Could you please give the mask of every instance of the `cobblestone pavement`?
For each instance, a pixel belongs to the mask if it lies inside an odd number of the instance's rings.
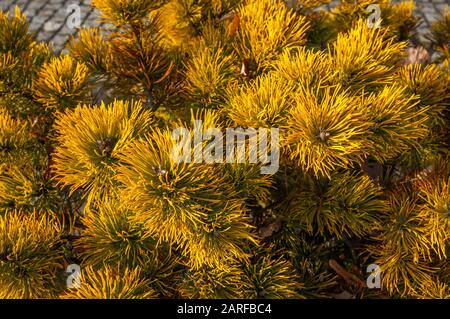
[[[43,41],[51,41],[56,51],[61,51],[68,39],[68,35],[76,34],[78,29],[73,27],[71,21],[75,16],[75,10],[80,10],[80,26],[87,27],[99,26],[108,27],[99,22],[99,13],[91,7],[91,0],[0,0],[0,10],[6,10],[13,11],[16,5],[18,6],[26,13],[29,20],[31,30],[36,32],[38,40]],[[438,17],[441,12],[443,12],[446,5],[450,5],[450,0],[415,0],[416,10],[415,14],[423,19],[418,31],[420,37],[424,35],[430,27],[430,23]],[[327,8],[334,7],[337,1],[333,1]]]

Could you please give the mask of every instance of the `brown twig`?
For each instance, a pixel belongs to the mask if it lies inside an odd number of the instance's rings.
[[[329,259],[329,266],[350,285],[356,285],[362,287],[367,287],[367,285],[364,281],[359,278],[354,274],[349,272],[341,266],[338,262],[333,259]]]

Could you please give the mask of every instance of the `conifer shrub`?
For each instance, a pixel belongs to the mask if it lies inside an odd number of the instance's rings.
[[[317,9],[328,0],[287,1],[275,0],[222,0],[202,1],[180,0],[93,0],[93,7],[100,11],[103,20],[114,25],[114,30],[82,29],[68,42],[67,53],[56,55],[47,44],[37,42],[19,8],[12,14],[0,12],[0,298],[332,298],[346,293],[357,298],[450,298],[450,203],[449,114],[450,92],[449,59],[449,11],[433,24],[428,36],[437,55],[433,62],[405,64],[406,48],[412,45],[417,20],[412,1],[398,4],[378,0],[382,19],[373,27],[367,20],[369,1],[342,1],[330,12]],[[278,171],[262,175],[263,162],[251,163],[251,153],[261,155],[261,149],[251,143],[243,163],[224,160],[228,148],[227,129],[279,129],[279,140],[270,155],[279,155]],[[175,160],[173,151],[181,144],[174,136],[174,128],[188,132],[184,147],[199,135],[207,136],[188,151],[191,162]],[[212,139],[224,147],[212,151],[208,146]],[[380,285],[371,285],[371,277],[379,275]]]

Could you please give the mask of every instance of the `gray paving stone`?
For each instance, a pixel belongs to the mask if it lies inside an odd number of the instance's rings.
[[[58,31],[63,23],[64,22],[56,22],[52,20],[50,21],[48,21],[44,24],[43,31],[47,33],[54,32]]]
[[[34,17],[36,16],[38,9],[31,9],[27,8],[24,12],[23,10],[23,14],[30,20]]]
[[[87,28],[98,27],[100,26],[100,23],[97,21],[91,20],[87,20],[86,22],[81,25],[81,27]]]
[[[46,19],[46,18],[39,16],[34,16],[29,26],[31,30],[37,31],[35,30],[37,30],[45,23]]]
[[[40,32],[38,33],[37,34],[36,40],[37,39],[39,41],[47,41],[47,34],[43,33],[44,32]],[[57,51],[58,51],[59,48],[58,48],[54,46],[56,52]]]
[[[57,46],[61,51],[67,40],[67,36],[62,34],[58,34],[49,41],[52,43],[53,47],[55,47]]]
[[[446,9],[450,9],[450,2],[446,3],[438,3],[434,4],[435,8],[436,8],[436,12],[440,13],[438,14],[444,13]]]
[[[13,2],[15,4],[21,6],[23,6],[29,3],[31,1],[27,0],[17,0]]]
[[[4,0],[0,1],[0,8],[3,10],[7,9],[12,5],[14,1],[10,0]]]
[[[42,8],[45,3],[46,2],[37,1],[33,1],[29,3],[27,7],[27,10],[35,9],[37,10]]]

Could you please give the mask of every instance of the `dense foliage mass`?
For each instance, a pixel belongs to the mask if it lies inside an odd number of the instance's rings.
[[[450,51],[450,11],[433,24],[429,36],[434,62],[411,55],[418,21],[413,15],[413,1],[395,5],[379,0],[381,24],[368,23],[370,1],[344,0],[330,12],[316,9],[328,0],[281,1],[276,0],[92,0],[105,21],[115,26],[110,30],[83,29],[69,41],[65,54],[55,55],[49,45],[35,41],[19,8],[14,15],[0,12],[0,298],[300,298],[353,296],[359,298],[411,297],[416,298],[450,298],[450,161],[449,157]],[[193,128],[196,120],[202,120],[203,128],[280,128],[280,164],[277,174],[260,174],[261,163],[176,162],[171,153],[177,142],[172,138],[172,128]],[[378,264],[381,287],[367,286],[367,266]],[[70,266],[80,265],[77,285],[67,285]]]

